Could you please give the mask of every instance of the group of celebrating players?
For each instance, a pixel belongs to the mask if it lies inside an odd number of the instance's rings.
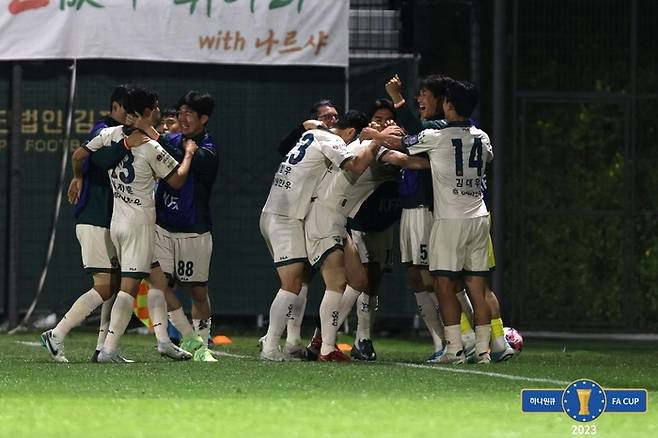
[[[357,360],[377,360],[371,334],[377,302],[377,291],[383,270],[390,264],[393,224],[397,219],[390,201],[399,199],[402,209],[400,221],[401,262],[407,266],[409,282],[417,300],[419,312],[433,337],[434,349],[427,363],[487,363],[509,360],[516,352],[506,343],[498,300],[486,281],[495,264],[489,229],[489,214],[484,201],[486,163],[494,157],[489,137],[469,119],[479,100],[475,85],[434,74],[422,80],[418,100],[421,119],[416,118],[401,93],[402,83],[397,75],[385,85],[391,99],[376,100],[368,117],[355,110],[340,117],[330,101],[321,101],[311,109],[317,121],[309,120],[286,138],[299,138],[290,151],[284,140],[279,149],[285,156],[276,173],[259,221],[282,285],[271,303],[268,332],[260,341],[260,359],[274,361],[308,359],[345,362],[351,359],[336,347],[336,333],[356,302],[358,327],[350,355]],[[314,270],[308,269],[309,264],[321,272],[326,288],[319,310],[320,324],[306,349],[301,341],[299,326],[303,317],[307,293]],[[288,335],[282,350],[278,344],[285,329]]]
[[[479,100],[475,85],[434,74],[422,80],[418,97],[419,120],[401,94],[402,84],[397,75],[384,86],[391,100],[377,99],[368,115],[350,109],[342,116],[328,99],[313,105],[310,119],[294,129],[278,146],[284,158],[278,167],[260,218],[260,227],[281,283],[270,308],[268,332],[260,340],[260,359],[267,361],[308,360],[347,362],[352,360],[336,346],[337,331],[356,303],[358,324],[351,355],[355,360],[376,361],[372,335],[379,283],[392,258],[393,225],[400,218],[400,251],[420,313],[433,339],[433,352],[426,362],[451,364],[499,362],[515,355],[505,339],[498,301],[486,282],[494,266],[489,215],[485,202],[485,169],[493,154],[489,137],[469,119]],[[93,128],[89,141],[73,154],[74,176],[69,187],[69,202],[76,204],[76,229],[85,269],[93,275],[94,286],[77,299],[56,327],[41,334],[42,343],[55,361],[66,362],[63,345],[66,334],[102,305],[98,343],[91,361],[129,363],[119,352],[118,343],[129,322],[141,281],[148,278],[148,306],[160,353],[175,360],[217,361],[207,344],[212,323],[207,287],[212,241],[209,202],[217,171],[217,148],[205,128],[214,106],[211,95],[191,90],[180,99],[176,109],[160,113],[157,93],[144,88],[119,86],[111,96],[112,113]],[[319,309],[320,323],[307,347],[301,340],[301,326],[306,306],[308,285],[317,269],[327,286]],[[191,325],[172,289],[177,285],[188,289],[193,300]],[[166,328],[169,321],[183,335],[179,346],[171,342]],[[287,333],[285,345],[279,345],[284,329]]]

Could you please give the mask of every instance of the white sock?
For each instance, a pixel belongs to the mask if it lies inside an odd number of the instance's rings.
[[[418,312],[428,328],[434,344],[434,352],[441,351],[443,348],[442,338],[440,334],[442,327],[437,310],[431,297],[429,292],[419,292],[414,294],[418,305]]]
[[[147,299],[149,314],[149,318],[153,326],[156,338],[158,343],[167,343],[171,342],[167,330],[167,322],[168,324],[165,298],[163,290],[152,288],[148,290]]]
[[[281,289],[280,288],[272,303],[270,308],[269,319],[269,324],[263,351],[271,351],[278,348],[278,344],[284,329],[286,328],[287,321],[292,315],[293,310],[297,295],[291,292]]]
[[[107,336],[102,349],[106,354],[111,354],[115,353],[118,347],[119,340],[124,333],[129,323],[133,313],[134,299],[130,294],[120,291],[117,296],[111,312],[110,323]]]
[[[297,296],[294,304],[292,316],[287,322],[287,335],[286,344],[295,345],[301,341],[301,328],[307,301],[308,285],[303,283],[300,292]]]
[[[505,350],[508,346],[508,345],[505,339],[504,334],[503,336],[499,336],[495,338],[492,335],[492,339],[490,341],[490,348],[492,352],[500,352]]]
[[[73,304],[69,310],[64,316],[53,330],[52,333],[55,338],[62,341],[72,328],[78,326],[90,314],[99,306],[103,303],[103,299],[97,291],[92,288],[79,297]]]
[[[456,294],[457,298],[460,303],[462,313],[466,314],[472,327],[473,325],[474,317],[474,313],[472,305],[467,295],[465,289]]]
[[[439,329],[438,333],[443,342],[445,340],[444,325],[442,320],[441,317],[439,306],[438,298],[435,292],[433,291],[428,291],[428,295],[431,299],[435,307],[439,320]]]
[[[342,293],[330,290],[325,290],[324,296],[319,308],[322,337],[321,355],[326,355],[335,350],[337,332],[339,327],[340,313],[340,306],[342,295]]]
[[[106,338],[109,327],[110,317],[112,308],[114,304],[116,298],[116,294],[113,294],[109,299],[102,304],[101,309],[100,321],[99,328],[99,332],[96,349],[100,351],[103,345]]]
[[[340,316],[339,320],[338,327],[341,327],[354,306],[355,302],[362,293],[351,287],[352,286],[347,285],[345,291],[342,295],[341,301],[339,306]]]
[[[377,305],[377,296],[370,296],[365,293],[362,293],[357,300],[357,327],[356,340],[357,342],[364,339],[371,339],[371,328],[373,323]]]
[[[446,341],[446,352],[449,353],[455,354],[462,350],[463,350],[462,341],[461,339],[460,324],[449,326],[444,326]]]
[[[168,318],[175,328],[180,332],[183,337],[186,337],[194,335],[194,330],[183,310],[181,307],[172,311],[168,312]]]
[[[479,355],[479,354],[489,352],[489,345],[491,333],[491,327],[490,323],[485,325],[480,325],[475,327],[475,338],[476,354]]]
[[[206,319],[193,319],[193,325],[195,333],[202,338],[202,339],[207,347],[209,336],[211,329],[211,323],[212,325],[211,316]]]

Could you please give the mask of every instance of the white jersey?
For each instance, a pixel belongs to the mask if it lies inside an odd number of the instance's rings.
[[[485,175],[486,163],[493,159],[493,151],[489,137],[485,132],[471,125],[467,122],[451,122],[446,128],[438,130],[432,129],[425,130],[416,136],[411,136],[404,139],[410,154],[428,153],[430,160],[432,174],[434,198],[434,219],[457,219],[474,218],[489,215],[483,199],[483,179]]]
[[[274,177],[268,198],[262,211],[292,218],[304,219],[308,211],[313,196],[319,183],[326,173],[328,168],[333,165],[338,168],[347,160],[354,156],[347,148],[344,142],[340,137],[325,130],[310,130],[305,132],[295,146],[281,163]]]
[[[134,224],[155,224],[155,202],[154,197],[155,177],[164,179],[178,168],[178,162],[161,147],[156,141],[151,140],[137,147],[133,147],[116,167],[110,170],[109,174],[114,196],[112,222],[120,222]],[[102,129],[99,134],[86,145],[87,149],[93,152],[104,146],[110,146],[112,142],[120,141],[125,137],[121,126]]]
[[[397,168],[374,160],[369,167],[359,177],[352,173],[332,166],[319,184],[317,192],[317,201],[340,213],[346,217],[354,217],[362,204],[379,185],[386,181],[395,181],[400,173]],[[361,142],[357,139],[347,146],[348,150],[355,155],[370,145],[371,139]]]

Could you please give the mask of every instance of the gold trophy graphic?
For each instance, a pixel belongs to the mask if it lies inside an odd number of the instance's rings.
[[[580,405],[578,415],[586,416],[590,415],[589,408],[589,402],[591,394],[592,389],[578,389],[576,390]]]

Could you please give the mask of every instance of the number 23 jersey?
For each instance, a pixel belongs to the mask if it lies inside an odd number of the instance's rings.
[[[177,169],[179,163],[155,141],[152,140],[137,147],[133,147],[118,165],[109,171],[110,180],[114,196],[112,221],[135,224],[155,224],[155,203],[154,196],[155,178],[165,179]],[[85,146],[92,152],[104,146],[108,146],[113,142],[121,141],[124,136],[121,126],[104,129]]]
[[[315,129],[308,131],[303,135],[294,147],[280,164],[274,177],[268,198],[263,208],[264,212],[276,214],[292,218],[304,219],[308,211],[313,196],[318,185],[332,164],[339,167],[347,160],[353,158],[353,153],[348,150],[342,138],[328,131]]]

